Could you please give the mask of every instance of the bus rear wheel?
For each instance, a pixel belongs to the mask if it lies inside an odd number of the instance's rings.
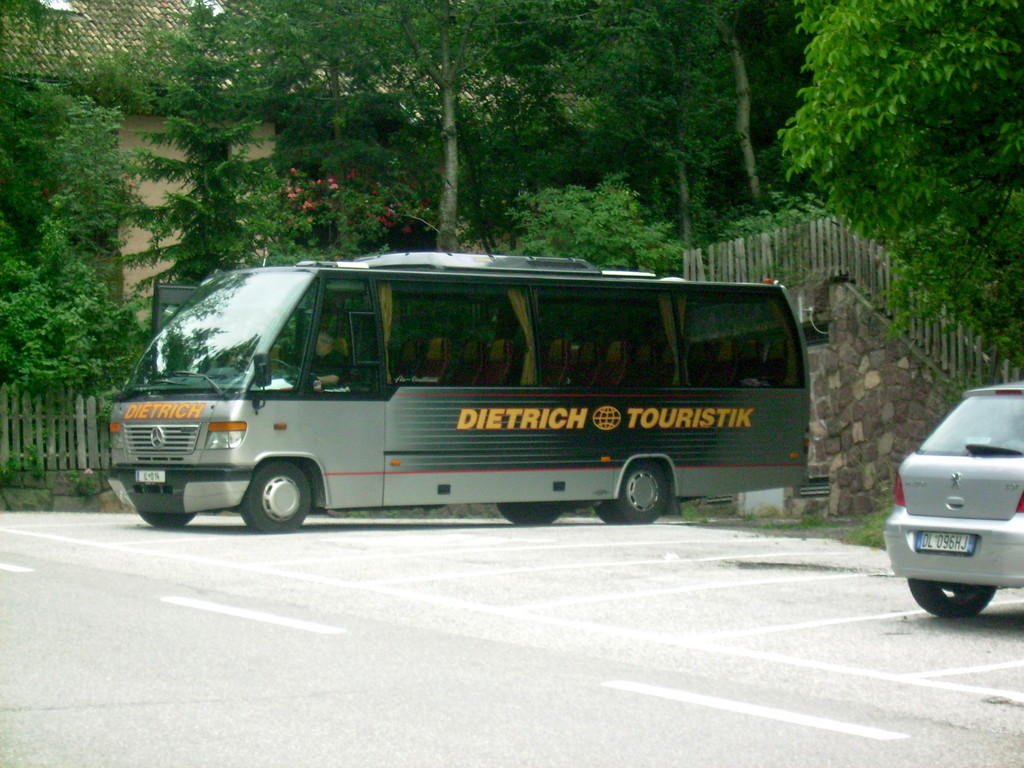
[[[497,508],[504,518],[515,525],[547,525],[556,521],[564,511],[565,505],[559,502],[505,502],[497,504]]]
[[[255,472],[240,506],[240,512],[247,526],[262,533],[280,533],[294,531],[300,527],[311,509],[311,492],[309,480],[299,467],[289,461],[273,460],[260,465]]]
[[[139,516],[147,523],[155,528],[166,529],[180,528],[185,526],[194,519],[197,513],[162,513],[138,511]]]
[[[658,462],[642,461],[631,465],[623,479],[617,499],[597,505],[595,511],[601,520],[609,524],[647,524],[655,522],[668,508],[671,500],[672,488],[663,467]]]

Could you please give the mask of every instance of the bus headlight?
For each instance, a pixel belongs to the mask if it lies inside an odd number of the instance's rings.
[[[206,450],[232,449],[240,446],[245,436],[247,426],[245,422],[214,422],[209,424],[205,446]]]

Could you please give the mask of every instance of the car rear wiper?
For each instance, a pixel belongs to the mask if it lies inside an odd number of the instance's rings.
[[[1017,457],[1024,456],[1024,452],[1014,449],[999,446],[983,444],[972,444],[964,445],[968,454],[974,456],[996,456]]]

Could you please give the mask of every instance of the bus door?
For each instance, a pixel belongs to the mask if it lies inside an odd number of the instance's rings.
[[[288,425],[288,435],[276,434],[274,441],[275,454],[307,457],[315,462],[323,472],[326,508],[357,508],[381,506],[383,495],[383,467],[385,412],[380,375],[381,361],[376,319],[367,281],[330,277],[323,282],[318,303],[316,291],[311,291],[284,328],[271,354],[272,364],[295,379],[281,396],[267,405],[275,408],[274,423]]]

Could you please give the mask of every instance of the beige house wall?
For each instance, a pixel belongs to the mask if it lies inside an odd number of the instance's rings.
[[[184,159],[183,154],[171,147],[151,143],[145,134],[165,132],[166,122],[164,117],[132,115],[124,118],[118,131],[119,145],[124,150],[148,149],[171,159]],[[167,193],[180,190],[181,186],[135,179],[136,191],[143,203],[152,206],[162,205]],[[141,282],[162,272],[170,266],[167,261],[149,266],[125,268],[123,283],[126,297],[132,295],[138,290]],[[135,227],[126,227],[122,233],[123,242],[122,255],[130,256],[144,252],[150,245],[151,235],[149,231]],[[249,156],[256,159],[268,158],[274,150],[275,132],[272,124],[264,123],[254,134],[255,143],[249,146]],[[151,295],[151,288],[144,288],[141,295]],[[163,244],[171,244],[172,239]]]

